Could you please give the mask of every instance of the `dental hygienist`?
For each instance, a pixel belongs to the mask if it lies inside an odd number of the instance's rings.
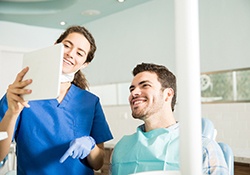
[[[96,49],[95,40],[86,28],[79,26],[71,26],[57,39],[56,43],[62,43],[64,47],[63,71],[60,89],[60,94],[58,99],[30,101],[24,101],[21,95],[32,93],[32,89],[28,89],[25,87],[33,82],[29,79],[23,79],[24,75],[30,70],[25,67],[16,77],[15,81],[8,87],[7,92],[0,101],[0,131],[6,131],[10,137],[4,140],[0,141],[0,160],[3,160],[8,153],[11,143],[14,139],[16,143],[17,157],[17,175],[53,175],[58,174],[73,175],[77,174],[86,175],[90,175],[94,174],[93,169],[97,170],[102,167],[104,160],[104,142],[113,138],[104,114],[98,97],[86,90],[88,87],[87,81],[80,70],[86,67],[93,60]]]

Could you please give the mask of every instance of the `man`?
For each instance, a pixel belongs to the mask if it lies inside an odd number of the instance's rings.
[[[115,146],[112,157],[112,175],[126,175],[145,171],[164,170],[180,170],[179,151],[179,124],[175,119],[173,113],[176,100],[176,77],[167,68],[161,65],[143,63],[136,66],[133,71],[134,77],[130,87],[130,93],[129,100],[132,112],[132,116],[136,119],[144,120],[144,124],[137,128],[137,132],[132,135],[124,136]],[[204,137],[202,138],[203,148],[203,174],[224,175],[228,175],[228,169],[222,152],[218,144],[213,140]]]

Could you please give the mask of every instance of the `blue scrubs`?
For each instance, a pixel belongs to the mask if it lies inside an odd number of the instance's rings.
[[[72,84],[68,92],[60,104],[56,99],[31,101],[29,102],[30,108],[24,108],[17,121],[14,136],[17,146],[17,170],[18,175],[43,175],[68,174],[72,175],[75,174],[90,175],[94,174],[86,159],[81,160],[68,157],[65,162],[61,164],[59,160],[64,153],[69,148],[69,144],[73,139],[84,136],[90,136],[94,138],[97,144],[107,141],[113,138],[105,117],[98,97],[91,93],[85,90],[83,90]],[[5,95],[0,102],[0,116],[2,119],[7,109],[7,101]]]

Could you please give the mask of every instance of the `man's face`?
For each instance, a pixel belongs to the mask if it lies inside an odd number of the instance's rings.
[[[157,78],[157,74],[156,74],[152,72],[145,71],[140,73],[135,76],[133,80],[129,89],[130,89],[130,94],[129,99],[130,105],[132,112],[132,117],[140,119],[145,120],[152,115],[154,115],[160,112],[163,107],[165,101],[161,85]]]

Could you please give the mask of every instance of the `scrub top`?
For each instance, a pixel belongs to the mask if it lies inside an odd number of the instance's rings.
[[[70,143],[73,139],[85,136],[89,136],[93,137],[97,144],[107,141],[113,138],[107,122],[106,120],[98,97],[88,91],[83,90],[72,84],[69,90],[61,103],[58,103],[57,99],[31,101],[29,102],[30,108],[24,108],[17,120],[14,136],[13,136],[16,142],[17,158],[17,175],[42,175],[69,174],[73,175],[75,174],[90,175],[94,174],[92,169],[88,164],[86,158],[81,160],[68,157],[64,163],[60,163],[59,160],[68,148]],[[2,119],[7,109],[7,100],[5,95],[0,102],[0,116]]]

